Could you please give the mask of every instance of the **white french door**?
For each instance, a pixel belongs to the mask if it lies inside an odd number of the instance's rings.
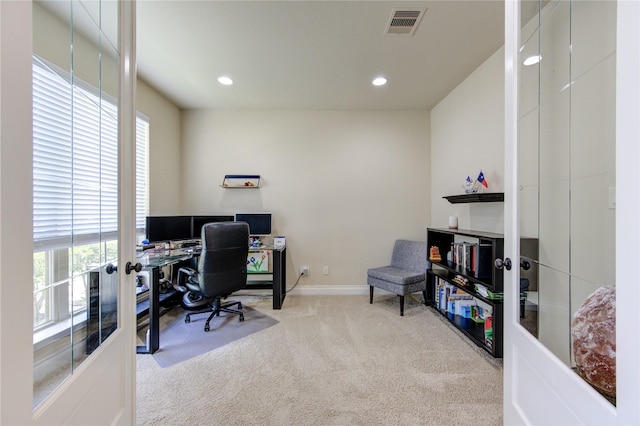
[[[1,143],[0,194],[0,344],[0,424],[135,424],[135,282],[125,271],[125,264],[135,256],[135,2],[110,0],[92,1],[68,0],[46,4],[66,10],[69,15],[59,17],[71,30],[71,41],[65,48],[72,51],[71,69],[78,75],[85,71],[97,76],[98,104],[103,92],[118,98],[116,116],[108,119],[117,121],[117,155],[101,174],[116,170],[117,186],[101,184],[79,186],[79,179],[73,178],[72,206],[80,198],[98,194],[100,216],[106,209],[101,202],[107,197],[117,198],[115,239],[117,247],[117,273],[107,274],[103,264],[99,268],[100,280],[111,282],[115,296],[108,301],[116,305],[108,335],[98,336],[99,345],[80,362],[74,332],[71,325],[68,372],[34,409],[34,325],[33,252],[33,194],[32,55],[36,43],[52,44],[57,26],[35,28],[33,15],[42,13],[41,4],[20,1],[0,2],[0,89],[2,137]],[[77,137],[98,138],[101,142],[106,136],[101,124],[96,135],[78,134],[75,125],[71,140]],[[103,319],[104,300],[98,308],[99,318]],[[104,107],[99,107],[100,114],[113,114]],[[55,64],[56,57],[46,58]],[[104,115],[97,122],[103,123]]]
[[[640,3],[631,1],[509,1],[505,2],[505,257],[512,259],[513,269],[505,270],[504,405],[504,424],[592,424],[640,424],[640,381],[640,337],[637,311],[640,301],[638,257],[640,253],[640,190],[637,176],[640,169],[640,91],[637,77],[640,73]],[[592,289],[600,285],[616,287],[616,354],[617,390],[616,399],[606,398],[576,373],[572,351],[571,322],[573,314]],[[539,248],[531,260],[536,271],[534,289],[521,305],[520,278],[530,273],[520,269],[520,236],[538,237]],[[537,57],[527,69],[523,59]],[[613,34],[600,33],[612,26]],[[535,308],[521,310],[526,303]],[[533,14],[526,13],[533,4]]]

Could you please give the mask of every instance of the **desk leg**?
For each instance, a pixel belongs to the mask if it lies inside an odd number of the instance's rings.
[[[152,354],[159,349],[159,324],[160,310],[159,291],[160,271],[159,267],[153,267],[151,270],[151,285],[149,289],[149,327],[146,334],[146,344],[142,346],[137,346],[137,353],[142,354]]]
[[[274,270],[273,283],[273,309],[281,309],[286,295],[286,248],[279,250],[273,250],[274,257],[273,266]]]

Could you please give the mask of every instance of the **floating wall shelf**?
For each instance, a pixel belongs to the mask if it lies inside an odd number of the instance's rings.
[[[463,203],[491,202],[504,202],[504,193],[475,193],[471,194],[466,194],[447,196],[442,197],[446,199],[452,204]]]
[[[225,175],[221,188],[246,189],[255,189],[260,187],[260,175]]]

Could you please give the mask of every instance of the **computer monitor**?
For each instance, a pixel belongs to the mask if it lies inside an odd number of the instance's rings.
[[[170,241],[187,240],[192,238],[192,216],[146,216],[146,239],[150,242],[159,242]]]
[[[260,212],[252,213],[246,212],[248,213],[235,213],[235,221],[242,222],[246,222],[249,226],[249,231],[250,235],[270,235],[272,230],[272,217],[271,213],[265,212]]]
[[[193,216],[192,229],[192,239],[201,239],[201,230],[203,226],[207,223],[221,222],[234,221],[234,215],[224,215],[220,216]]]

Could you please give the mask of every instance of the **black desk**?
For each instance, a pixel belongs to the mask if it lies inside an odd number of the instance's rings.
[[[269,251],[273,253],[273,259],[272,263],[273,269],[272,273],[251,273],[247,276],[259,278],[261,274],[267,276],[272,275],[272,279],[255,281],[249,280],[246,289],[272,289],[273,295],[273,309],[277,310],[281,309],[286,295],[286,247],[276,249],[269,247],[263,247],[261,248],[250,248],[250,252]]]
[[[144,269],[149,271],[151,276],[149,281],[148,300],[149,327],[146,334],[146,340],[145,345],[137,346],[137,353],[144,354],[151,354],[159,349],[159,324],[161,297],[160,290],[160,268],[166,266],[174,264],[191,258],[192,254],[184,250],[148,250],[141,255],[138,260],[143,266]],[[140,316],[144,314],[144,310],[140,310],[136,315]]]
[[[161,295],[159,291],[160,283],[160,268],[181,262],[199,254],[187,249],[177,250],[147,250],[137,260],[151,273],[148,294],[148,303],[149,327],[147,331],[145,345],[137,346],[137,354],[152,354],[159,349],[159,339],[160,329],[159,322],[161,301],[173,296],[176,291],[172,289],[167,293]],[[259,283],[248,283],[246,289],[271,289],[273,296],[273,309],[281,309],[286,295],[286,248],[275,249],[265,247],[258,249],[252,249],[252,251],[270,250],[273,254],[273,280],[266,280]],[[143,307],[137,311],[138,317],[145,315]]]

